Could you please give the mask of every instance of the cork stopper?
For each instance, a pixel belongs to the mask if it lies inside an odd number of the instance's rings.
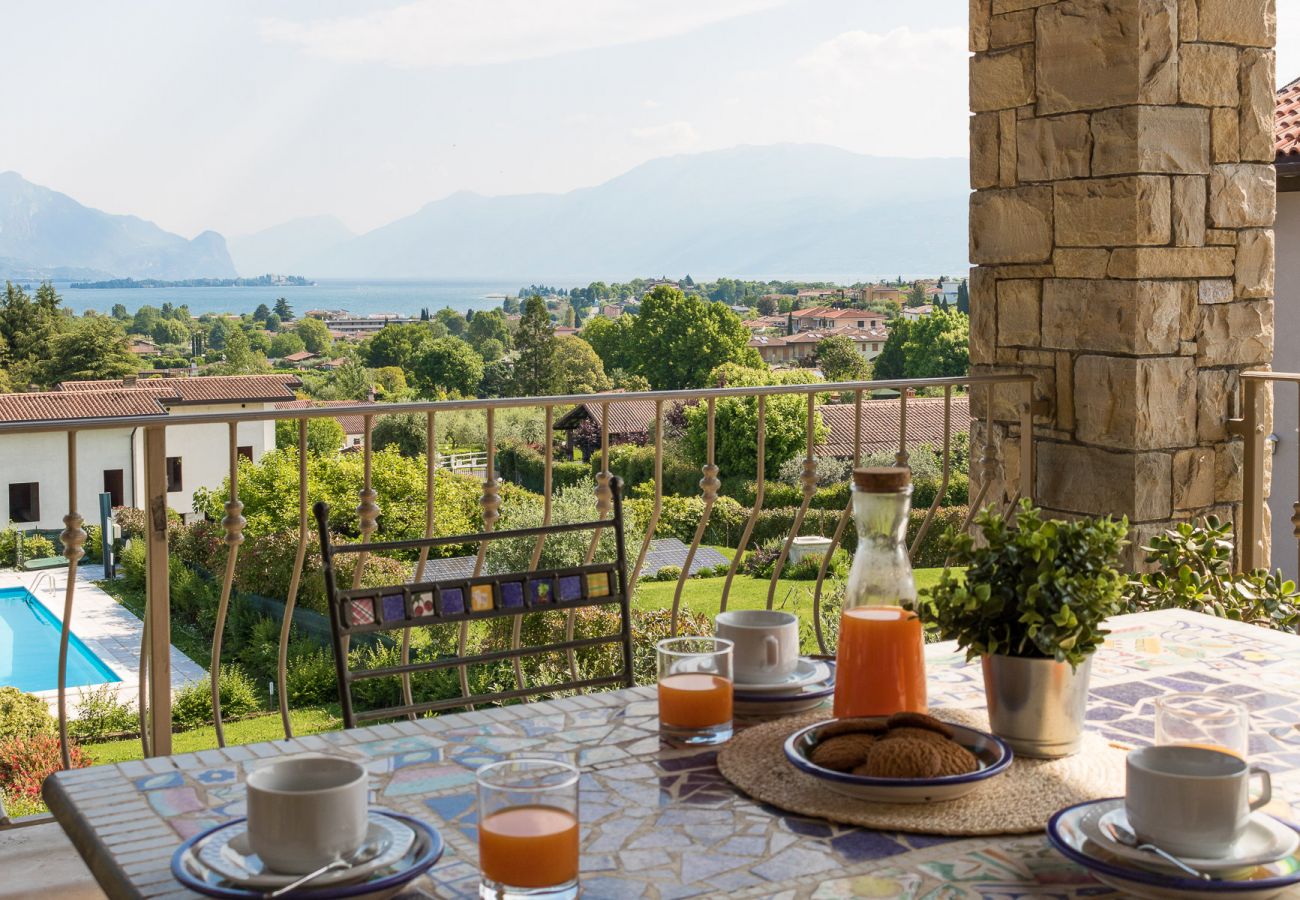
[[[866,467],[854,469],[852,475],[854,485],[857,490],[872,493],[887,493],[900,491],[911,485],[911,471],[904,467]]]

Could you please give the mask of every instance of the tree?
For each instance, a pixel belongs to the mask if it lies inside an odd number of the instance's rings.
[[[120,324],[111,318],[96,317],[78,320],[67,330],[54,335],[50,341],[50,355],[43,368],[45,383],[51,385],[67,380],[90,380],[113,379],[136,372],[139,367],[138,359],[129,352],[127,336]]]
[[[264,326],[268,332],[278,332],[282,325],[281,317],[276,313],[273,312],[265,319]]]
[[[508,357],[502,358],[485,364],[483,377],[480,383],[480,394],[485,397],[500,397],[509,395],[514,389],[514,363]]]
[[[889,337],[874,365],[875,377],[882,379],[946,377],[962,376],[969,373],[969,318],[964,314],[954,311],[937,310],[915,321],[897,320],[891,325]]]
[[[757,399],[750,397],[725,397],[717,400],[715,414],[715,459],[723,478],[730,476],[753,478],[757,471]],[[772,395],[765,402],[765,464],[767,477],[774,477],[783,463],[803,452],[806,446],[807,400],[803,395]],[[711,382],[728,386],[757,386],[807,382],[813,379],[807,372],[757,369],[727,363],[711,373]],[[693,464],[703,466],[707,460],[707,405],[700,403],[684,408],[685,423],[684,448]],[[814,437],[817,444],[825,441],[826,427],[817,416],[814,420]]]
[[[280,359],[303,350],[305,346],[301,338],[294,332],[277,333],[272,340],[269,353],[273,359]]]
[[[111,317],[120,321],[125,321],[132,318],[128,312],[124,304],[120,303],[116,303],[112,305],[111,313]]]
[[[483,361],[464,340],[454,337],[444,337],[431,341],[414,363],[413,370],[417,386],[426,393],[432,394],[437,391],[454,392],[464,396],[474,396],[483,376]]]
[[[0,304],[0,357],[0,365],[8,369],[15,385],[24,385],[41,377],[38,371],[51,356],[51,340],[70,322],[60,311],[61,300],[49,283],[42,284],[31,296],[20,286],[7,282],[4,299]]]
[[[337,419],[329,417],[307,419],[307,451],[312,454],[332,454],[341,450],[346,439],[346,435],[342,426]],[[293,419],[282,419],[275,422],[276,447],[281,448],[296,447],[298,440],[298,421]]]
[[[328,351],[332,344],[332,340],[328,327],[323,321],[313,318],[304,318],[296,324],[295,331],[302,340],[306,349],[314,353],[322,353]]]
[[[508,297],[503,300],[502,307],[503,311],[507,316],[512,315],[519,315],[521,311],[521,303],[519,299],[515,297]]]
[[[332,387],[333,399],[362,400],[369,399],[372,384],[367,369],[353,360],[349,359],[335,372],[332,381]]]
[[[576,336],[570,336],[556,341],[554,357],[556,376],[555,390],[561,394],[580,394],[595,393],[611,390],[612,384],[606,374],[600,358],[586,341]]]
[[[435,320],[443,324],[449,334],[458,337],[465,335],[470,327],[465,315],[449,308],[444,308],[435,313]]]
[[[427,451],[427,423],[426,416],[415,413],[409,414],[389,415],[379,418],[372,431],[372,444],[375,449],[395,447],[402,456],[410,458],[419,457]]]
[[[499,310],[485,310],[477,313],[469,324],[467,335],[467,340],[477,349],[482,342],[493,339],[499,342],[504,349],[508,350],[511,346],[511,338],[509,326],[504,313]]]
[[[133,334],[148,336],[152,335],[155,327],[162,317],[159,310],[151,305],[146,304],[138,308],[133,318],[129,331]]]
[[[403,398],[409,393],[409,387],[404,371],[398,367],[388,366],[373,371],[373,381],[377,393],[381,394],[385,401],[394,402]]]
[[[188,344],[190,332],[188,327],[175,319],[163,318],[158,320],[152,331],[152,337],[155,342],[161,345],[178,344]]]
[[[768,296],[762,296],[757,300],[756,305],[758,313],[762,316],[769,316],[777,314],[779,310],[779,306],[778,302],[774,297]]]
[[[848,335],[834,335],[817,342],[816,357],[818,365],[826,379],[833,382],[841,382],[865,380],[870,377],[870,367],[863,355],[858,351],[856,342]]]
[[[435,337],[428,325],[422,324],[386,325],[362,344],[362,355],[368,365],[374,368],[394,366],[409,372],[417,358]]]
[[[208,335],[207,344],[214,350],[224,350],[231,328],[227,324],[224,318],[217,318],[211,325],[208,331]]]
[[[271,313],[270,309],[264,302],[258,305],[253,313],[253,320],[263,324]]]
[[[630,329],[630,352],[634,364],[629,370],[646,378],[656,390],[701,387],[709,383],[709,373],[722,364],[733,363],[760,368],[765,367],[757,352],[747,345],[752,335],[739,319],[726,305],[683,294],[679,289],[660,285],[645,297]]]
[[[588,320],[584,325],[580,336],[589,343],[601,359],[607,373],[619,371],[631,374],[637,371],[638,362],[632,351],[632,333],[635,317],[626,314],[613,319],[598,315]]]
[[[926,295],[924,286],[919,282],[913,284],[908,293],[907,306],[914,307],[924,305],[926,300]]]
[[[515,391],[520,396],[541,396],[553,393],[556,382],[554,329],[545,302],[535,294],[527,299],[515,339],[518,354],[514,365]]]
[[[230,327],[225,340],[223,365],[217,366],[218,374],[250,374],[266,369],[265,360],[258,357],[251,348],[248,334],[239,326]]]
[[[493,338],[488,338],[475,343],[475,348],[485,363],[490,363],[502,358],[505,354],[505,349],[500,340]]]
[[[958,312],[969,315],[970,310],[968,284],[965,280],[959,283],[956,301],[956,308]]]
[[[282,296],[275,301],[274,308],[275,314],[279,316],[282,322],[292,320],[294,316],[292,307],[289,303],[286,298]]]

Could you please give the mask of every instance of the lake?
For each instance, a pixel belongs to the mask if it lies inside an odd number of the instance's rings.
[[[210,312],[251,313],[262,302],[272,307],[277,297],[285,297],[299,316],[310,309],[344,309],[356,314],[393,313],[415,317],[424,306],[433,311],[446,307],[462,312],[500,308],[502,297],[488,298],[492,294],[514,295],[527,281],[484,281],[322,280],[311,286],[202,287],[113,289],[72,289],[67,282],[53,282],[66,306],[78,313],[91,309],[107,314],[116,303],[121,303],[133,312],[142,305],[160,306],[165,302],[188,305],[194,316]],[[577,286],[576,282],[554,284],[562,289]]]

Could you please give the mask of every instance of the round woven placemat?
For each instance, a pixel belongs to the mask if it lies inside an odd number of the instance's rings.
[[[1058,760],[1015,759],[1008,770],[981,783],[972,793],[952,801],[915,804],[883,804],[849,798],[826,788],[821,781],[794,768],[785,757],[783,743],[792,732],[830,716],[825,709],[752,727],[734,736],[718,754],[718,767],[725,778],[750,797],[790,812],[875,829],[952,836],[1029,833],[1043,831],[1050,816],[1062,808],[1087,800],[1123,795],[1125,753],[1095,733],[1086,733],[1080,753]],[[942,719],[986,731],[989,725],[982,710],[935,709],[930,714]]]

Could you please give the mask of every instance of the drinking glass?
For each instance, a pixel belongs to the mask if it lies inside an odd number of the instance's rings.
[[[565,761],[536,758],[517,758],[486,764],[477,769],[478,833],[481,879],[479,897],[485,900],[569,900],[578,896],[579,870],[578,767]]]
[[[733,643],[727,639],[712,637],[681,637],[662,640],[657,644],[658,666],[658,694],[660,729],[661,735],[690,744],[719,744],[732,736],[733,680]]]
[[[1195,746],[1230,753],[1245,760],[1248,751],[1249,709],[1242,701],[1222,695],[1188,692],[1160,696],[1155,699],[1155,745],[1175,744]]]

